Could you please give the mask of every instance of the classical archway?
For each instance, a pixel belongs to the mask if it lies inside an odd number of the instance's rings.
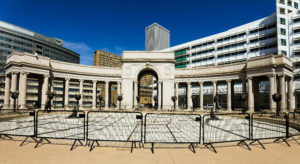
[[[158,77],[157,73],[153,69],[147,68],[142,70],[141,70],[139,74],[138,75],[138,80],[137,78],[138,84],[138,103],[143,107],[153,108],[154,107],[156,108],[158,104],[158,86],[157,88]]]

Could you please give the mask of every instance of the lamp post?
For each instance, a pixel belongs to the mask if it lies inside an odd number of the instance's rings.
[[[195,111],[196,97],[197,96],[193,95],[190,97],[192,98],[193,108],[193,113]]]
[[[242,113],[245,113],[247,109],[247,98],[248,98],[247,94],[244,93],[244,95],[243,93],[241,97],[242,101],[243,105],[242,103],[243,106]]]
[[[45,105],[45,110],[43,111],[49,111],[50,113],[51,109],[51,100],[53,99],[54,95],[54,93],[50,91],[46,91],[48,92],[46,93],[48,97],[48,101],[46,107]]]
[[[77,94],[76,93],[75,98],[77,101],[77,110],[79,110],[79,101],[81,98],[81,94]]]
[[[117,99],[119,102],[119,110],[121,110],[121,102],[123,98],[122,94],[121,96],[120,94],[117,98]]]
[[[281,94],[277,93],[273,94],[272,97],[273,101],[277,102],[276,103],[276,116],[279,116],[279,111],[278,104],[281,100],[282,99]]]
[[[16,99],[18,98],[19,94],[19,92],[17,91],[13,92],[11,92],[11,96],[14,100],[14,104],[13,109],[14,107],[13,111],[16,112]]]
[[[218,105],[219,97],[220,96],[216,95],[213,100],[215,104],[215,109],[217,112],[218,108]]]
[[[98,98],[100,102],[100,109],[98,110],[102,110],[101,109],[102,104],[101,104],[103,99],[102,94],[101,96],[101,92],[98,96]]]
[[[177,97],[176,96],[172,96],[172,100],[174,105],[174,112],[176,109],[176,103]]]
[[[154,96],[155,108],[157,111],[158,107],[158,97],[156,96]]]
[[[136,96],[137,104],[137,108],[135,109],[139,110],[140,108],[139,104],[140,102],[140,96]]]

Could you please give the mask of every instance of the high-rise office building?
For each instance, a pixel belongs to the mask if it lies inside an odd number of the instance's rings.
[[[56,60],[73,63],[79,63],[80,59],[80,55],[68,49],[63,47],[63,40],[57,39],[58,38],[48,37],[43,35],[26,29],[6,22],[0,21],[0,104],[3,104],[4,94],[4,86],[5,88],[4,79],[4,66],[6,62],[6,58],[14,51],[19,52],[26,52],[36,54],[40,56],[44,56],[54,60]],[[30,93],[29,99],[31,98],[33,102],[36,98],[37,90],[35,82],[30,80],[30,77],[28,82]]]
[[[121,56],[119,55],[108,52],[101,50],[96,50],[94,53],[94,66],[98,66],[111,67],[121,67],[122,65],[121,60]]]
[[[153,24],[147,27],[146,28],[145,37],[146,35],[145,47],[146,51],[160,50],[165,49],[170,47],[170,34],[169,30],[166,29],[160,25],[156,23],[153,23]]]

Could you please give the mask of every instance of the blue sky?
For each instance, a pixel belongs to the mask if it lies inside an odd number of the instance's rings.
[[[48,36],[59,38],[64,40],[64,46],[73,50],[81,55],[81,64],[93,65],[93,52],[98,49],[109,51],[121,55],[123,50],[145,50],[145,27],[155,22],[159,23],[171,32],[171,46],[176,45],[228,30],[228,29],[271,15],[275,10],[275,0],[189,0],[180,1],[168,0],[87,0],[83,1],[75,0],[0,0],[0,20],[8,22]]]

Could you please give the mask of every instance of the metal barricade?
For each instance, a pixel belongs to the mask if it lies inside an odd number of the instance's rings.
[[[289,125],[288,123],[289,127],[289,131],[288,138],[293,138],[297,143],[298,141],[293,137],[296,136],[300,136],[300,111],[296,111],[288,113]],[[300,144],[299,142],[298,144]]]
[[[151,143],[152,145],[151,150],[154,154],[154,143],[179,144],[190,144],[189,149],[195,153],[194,145],[200,143],[201,137],[201,116],[197,114],[186,114],[164,113],[148,113],[145,117],[144,141],[144,143]]]
[[[142,113],[138,112],[124,112],[102,111],[90,111],[87,115],[87,140],[92,142],[90,146],[90,151],[95,148],[94,144],[100,145],[98,141],[126,142],[131,142],[131,151],[132,153],[134,144],[136,148],[136,142],[141,143],[142,141],[142,133],[143,117]]]
[[[249,114],[237,113],[233,113],[229,114],[208,114],[203,116],[203,144],[208,148],[212,150],[216,153],[216,150],[213,145],[215,143],[236,142],[238,142],[238,145],[245,145],[250,151],[251,149],[250,148],[245,141],[250,139],[250,116]]]
[[[74,142],[71,148],[72,151],[77,141],[82,145],[83,145],[81,141],[81,140],[85,140],[85,113],[82,111],[75,111],[57,110],[53,110],[49,112],[45,112],[44,110],[40,110],[37,112],[36,131],[36,137],[40,138],[39,142],[36,144],[35,148],[41,143],[45,140],[49,143],[52,143],[47,139],[61,139],[74,140]]]
[[[289,122],[288,115],[285,113],[277,113],[279,114],[273,113],[253,113],[252,115],[251,128],[251,133],[252,131],[251,138],[252,142],[250,144],[257,142],[261,145],[264,150],[265,148],[263,145],[260,141],[260,140],[265,139],[275,139],[274,143],[275,142],[279,141],[281,139],[289,146],[288,142],[286,140],[287,136],[288,138],[289,130]]]
[[[21,146],[26,142],[28,138],[32,138],[34,141],[38,141],[35,138],[36,131],[35,120],[35,112],[32,110],[23,110],[19,109],[14,111],[15,110],[5,109],[1,109],[0,112],[0,138],[7,138],[12,139],[11,135],[12,136],[21,136],[26,137],[24,141],[22,142],[20,146]]]

